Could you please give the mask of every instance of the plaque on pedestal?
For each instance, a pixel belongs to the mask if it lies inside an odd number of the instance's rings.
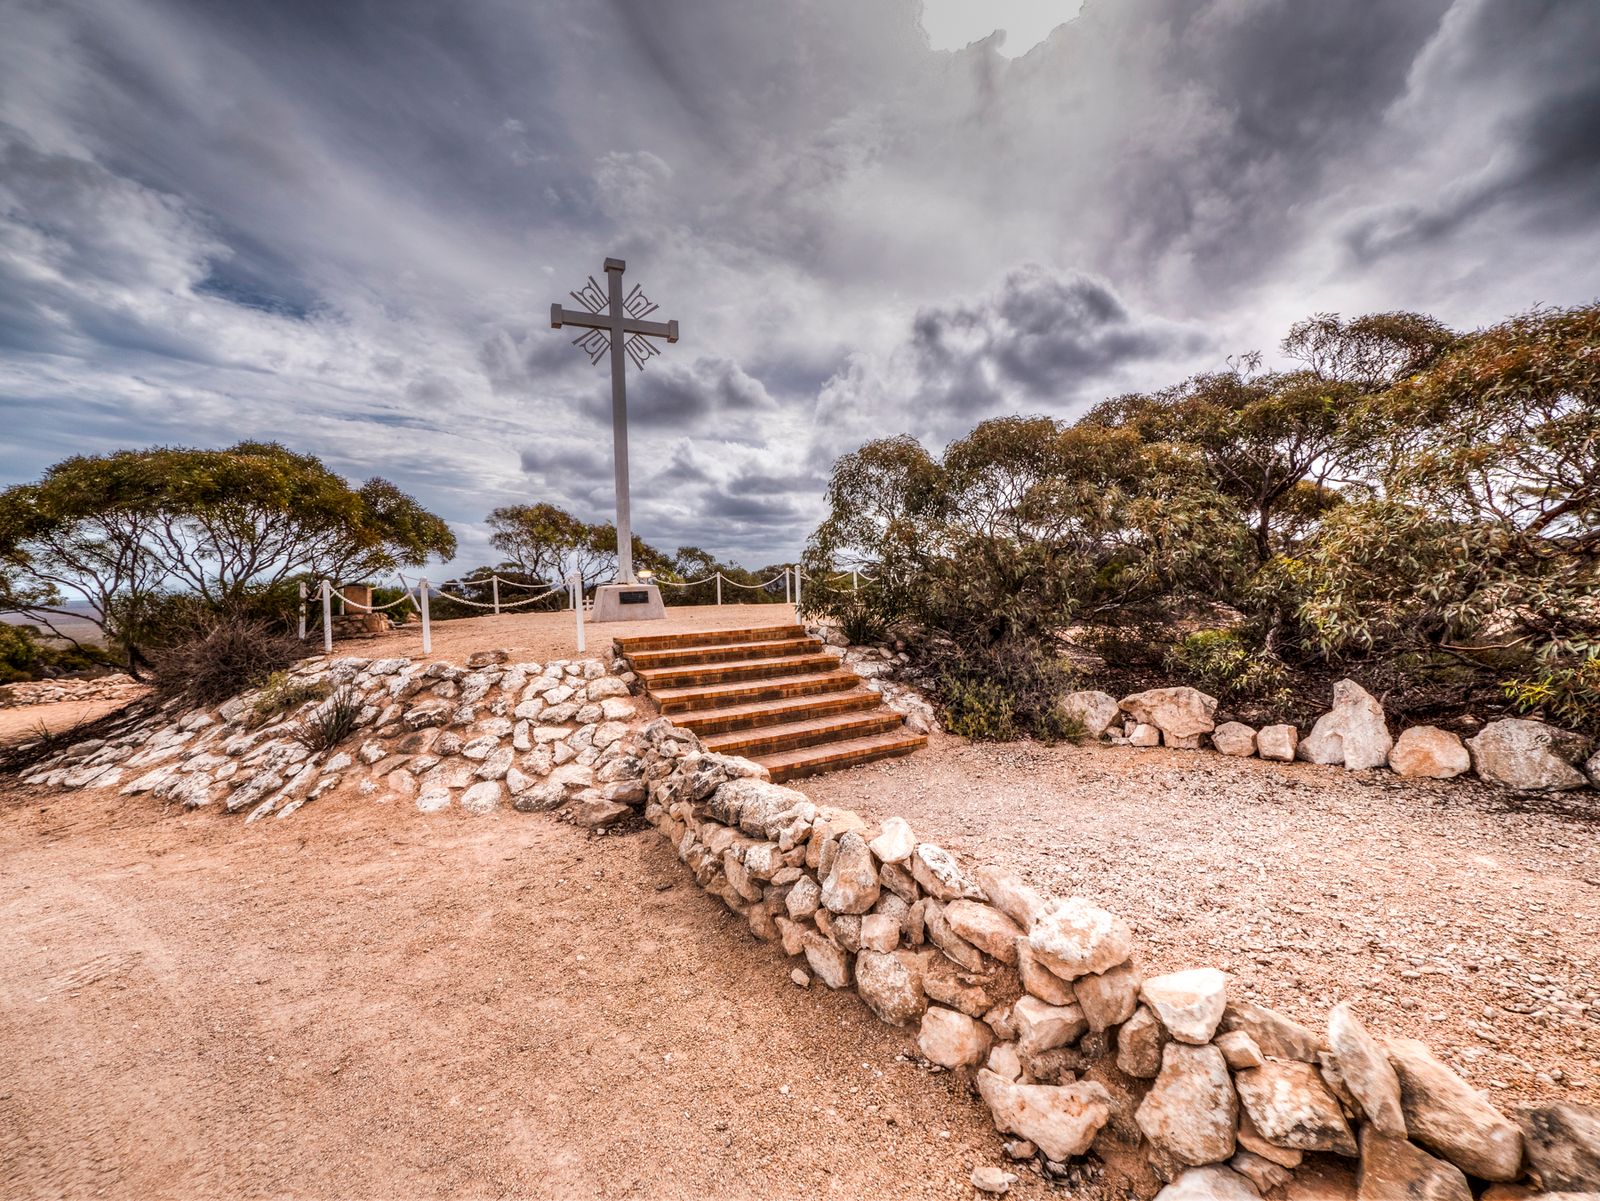
[[[665,619],[665,612],[659,589],[656,585],[647,583],[629,584],[613,583],[597,587],[592,611],[589,620],[593,622],[633,621]]]

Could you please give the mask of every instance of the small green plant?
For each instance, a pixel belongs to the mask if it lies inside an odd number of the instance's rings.
[[[313,753],[329,750],[353,734],[360,725],[360,716],[365,703],[359,692],[350,688],[341,688],[330,696],[295,727],[291,737]]]
[[[851,645],[862,646],[877,644],[884,640],[886,632],[886,623],[882,616],[860,603],[856,603],[844,610],[839,620],[840,629]]]
[[[1015,718],[1014,699],[1009,690],[991,680],[961,678],[947,674],[943,677],[941,688],[946,707],[945,726],[952,733],[977,741],[1011,741],[1019,736]]]
[[[264,725],[281,715],[292,711],[309,701],[320,700],[328,696],[330,688],[326,681],[293,681],[283,670],[271,673],[262,687],[252,707],[250,725],[255,728]]]
[[[1501,685],[1504,694],[1518,712],[1541,711],[1553,719],[1587,733],[1600,733],[1600,654],[1583,659],[1575,665],[1549,668],[1532,677],[1508,680]]]
[[[1164,668],[1182,678],[1182,682],[1224,698],[1257,699],[1273,697],[1283,693],[1288,673],[1283,663],[1269,653],[1254,649],[1236,630],[1210,629],[1190,633],[1167,651],[1163,660]]]

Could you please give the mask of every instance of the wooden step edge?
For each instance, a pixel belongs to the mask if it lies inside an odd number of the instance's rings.
[[[664,714],[674,714],[726,706],[729,701],[757,702],[846,691],[858,686],[861,681],[851,673],[819,673],[813,675],[766,679],[654,691],[649,692]]]
[[[821,745],[767,755],[752,756],[753,760],[768,770],[774,783],[859,765],[885,758],[908,755],[926,746],[927,736],[906,732],[885,734]]]
[[[612,640],[618,653],[626,656],[635,651],[661,650],[700,645],[712,646],[741,641],[759,641],[806,636],[805,626],[792,624],[766,627],[746,627],[717,630],[700,630],[674,634],[640,635],[617,637]]]
[[[704,736],[751,728],[783,720],[799,720],[838,713],[857,712],[878,708],[882,703],[882,695],[863,689],[850,689],[842,691],[807,694],[775,700],[721,708],[689,711],[673,717],[675,724]]]
[[[738,754],[747,758],[833,743],[890,732],[904,724],[903,716],[884,707],[874,710],[851,712],[757,727],[702,737],[704,748],[715,752]]]
[[[742,651],[750,659],[777,657],[785,653],[824,653],[824,642],[813,637],[762,642],[713,644],[682,648],[637,652],[629,659],[635,671],[649,670],[680,665],[711,664],[734,660]]]
[[[768,675],[795,675],[813,671],[831,670],[838,667],[838,659],[825,654],[802,656],[789,656],[689,666],[635,670],[648,687],[669,687],[699,683],[712,683],[752,678],[762,678]]]

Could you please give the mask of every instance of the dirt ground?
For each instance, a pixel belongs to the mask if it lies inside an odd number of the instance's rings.
[[[365,801],[323,801],[288,825],[164,811],[146,800],[15,789],[0,806],[0,1197],[161,1197],[967,1197],[972,1166],[1003,1161],[985,1112],[946,1074],[929,1075],[896,1056],[913,1050],[913,1034],[883,1026],[855,999],[789,983],[784,957],[697,889],[654,831],[594,839],[546,815],[422,815]],[[1029,1175],[1012,1196],[1042,1197],[1045,1186]]]
[[[73,701],[0,708],[0,747],[30,741],[37,737],[41,726],[53,733],[59,733],[78,725],[93,721],[128,705],[128,700],[106,700]]]
[[[419,661],[434,659],[460,660],[473,651],[489,648],[508,648],[515,658],[540,662],[578,657],[576,623],[573,612],[506,613],[432,623],[432,656],[422,655],[420,625],[413,622],[379,638],[336,642],[334,652],[367,657],[406,656]],[[586,655],[609,654],[614,638],[650,634],[669,634],[699,630],[728,629],[796,624],[794,606],[785,604],[730,604],[722,606],[668,606],[664,621],[591,623],[585,625]]]
[[[1154,970],[1216,965],[1234,974],[1239,989],[1309,1023],[1319,1023],[1334,1002],[1349,999],[1376,1032],[1422,1038],[1504,1107],[1536,1097],[1600,1103],[1600,794],[1587,792],[1523,799],[1470,781],[1408,782],[1388,773],[1231,759],[1213,753],[1065,745],[971,745],[945,735],[914,756],[799,782],[812,797],[878,818],[901,814],[920,833],[972,858],[1009,864],[1040,888],[1058,895],[1082,894],[1130,920]]]

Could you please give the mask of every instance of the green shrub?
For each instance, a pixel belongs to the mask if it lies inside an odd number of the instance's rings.
[[[886,635],[887,625],[882,616],[864,605],[858,603],[846,607],[839,616],[839,628],[851,645],[863,646],[881,643]]]
[[[1552,667],[1529,677],[1509,680],[1502,685],[1505,696],[1519,712],[1542,712],[1555,721],[1587,734],[1600,734],[1600,656],[1586,658],[1575,665]]]
[[[940,675],[939,695],[945,706],[947,729],[975,740],[1007,740],[1028,736],[1047,742],[1077,739],[1085,733],[1080,723],[1062,713],[1061,702],[1077,681],[1050,644],[1042,642],[1008,642],[976,652],[968,651],[946,659]]]
[[[1236,630],[1208,629],[1189,634],[1167,650],[1163,661],[1165,668],[1179,678],[1180,682],[1222,698],[1243,699],[1261,699],[1282,695],[1287,684],[1288,672],[1284,664],[1268,652],[1256,649]]]
[[[276,671],[269,675],[252,707],[251,726],[264,725],[281,715],[295,710],[307,702],[325,698],[329,692],[329,685],[324,681],[299,681],[290,679],[284,671]]]
[[[364,702],[360,693],[347,687],[338,690],[297,725],[290,736],[313,753],[329,750],[349,737],[359,726]]]

